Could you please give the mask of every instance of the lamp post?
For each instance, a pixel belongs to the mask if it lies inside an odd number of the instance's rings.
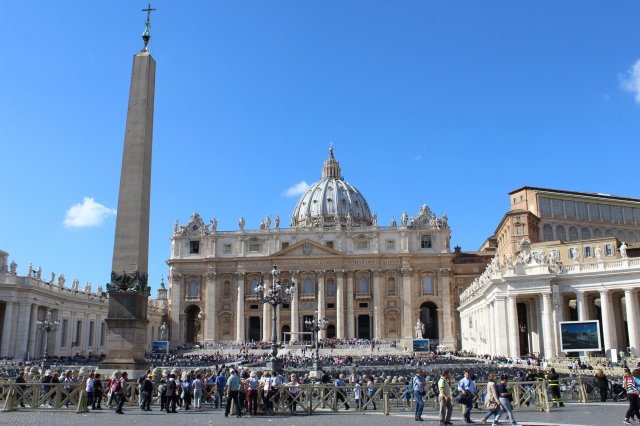
[[[272,323],[271,346],[271,358],[269,362],[271,369],[280,372],[282,368],[281,362],[277,358],[277,306],[286,303],[290,303],[295,292],[295,284],[292,279],[291,284],[286,285],[282,285],[279,280],[279,272],[275,264],[271,272],[272,276],[272,282],[265,285],[262,281],[255,287],[257,299],[261,304],[269,303],[272,307]],[[298,320],[293,317],[291,321]]]
[[[57,320],[51,320],[52,315],[51,311],[47,311],[47,315],[46,319],[38,320],[36,322],[37,328],[45,332],[44,358],[45,363],[48,356],[48,334],[52,331],[56,331],[61,323]]]
[[[316,373],[316,379],[319,380],[320,379],[319,370],[319,330],[326,330],[329,322],[327,318],[320,318],[319,311],[316,311],[313,319],[309,319],[305,320],[305,324],[308,330],[315,332],[315,358],[313,364],[313,368]]]

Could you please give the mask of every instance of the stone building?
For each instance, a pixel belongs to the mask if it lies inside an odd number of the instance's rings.
[[[487,260],[486,256],[472,256],[474,264],[454,263],[456,256],[450,249],[450,229],[445,213],[439,218],[424,204],[413,217],[403,211],[398,224],[394,218],[389,225],[380,225],[363,195],[343,178],[339,164],[331,148],[329,157],[324,163],[321,178],[301,196],[291,215],[289,228],[282,225],[279,217],[266,217],[257,229],[245,229],[245,218],[240,218],[237,230],[219,231],[215,218],[206,224],[196,212],[183,227],[176,222],[171,238],[170,279],[170,338],[172,345],[188,342],[250,341],[271,340],[271,305],[261,305],[256,298],[256,288],[261,281],[267,282],[272,265],[278,265],[282,283],[296,282],[296,292],[292,303],[278,307],[277,340],[303,340],[304,320],[313,316],[316,310],[329,320],[328,330],[321,332],[320,337],[376,339],[408,344],[413,337],[418,317],[426,325],[425,336],[433,342],[451,348],[457,347],[460,335],[457,328],[456,311],[458,293],[483,270]]]
[[[18,265],[13,261],[9,264],[9,253],[0,250],[0,357],[19,359],[41,358],[44,354],[45,333],[37,327],[36,322],[47,318],[50,311],[52,321],[59,321],[58,329],[50,332],[48,342],[48,356],[72,356],[78,354],[83,356],[106,353],[106,322],[109,298],[100,286],[94,289],[90,283],[82,285],[76,278],[69,284],[63,274],[56,276],[53,272],[47,277],[43,276],[41,268],[35,270],[30,264],[26,275],[18,275]],[[163,284],[158,291],[158,300],[149,300],[148,313],[147,349],[150,349],[150,341],[158,339],[160,325],[165,321],[168,308],[167,292]]]

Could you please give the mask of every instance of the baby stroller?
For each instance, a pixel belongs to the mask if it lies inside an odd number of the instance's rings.
[[[617,401],[622,400],[626,400],[626,392],[623,386],[619,383],[613,383],[611,387],[611,389],[612,399],[617,402]]]

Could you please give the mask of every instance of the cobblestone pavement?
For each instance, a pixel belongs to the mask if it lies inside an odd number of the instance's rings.
[[[266,417],[260,416],[255,418],[247,417],[239,419],[233,416],[225,419],[223,410],[207,409],[200,411],[192,410],[175,414],[164,414],[157,409],[144,413],[133,408],[125,409],[125,415],[117,415],[111,410],[107,410],[78,414],[73,411],[42,409],[33,410],[29,408],[14,412],[0,413],[0,425],[22,426],[43,425],[68,426],[105,425],[147,425],[158,426],[164,424],[217,426],[222,425],[234,425],[243,426],[258,423],[279,426],[334,425],[351,421],[364,422],[369,426],[407,424],[412,425],[416,423],[411,412],[400,412],[385,416],[379,413],[369,412],[365,414],[352,412],[326,413],[320,412],[312,416],[303,415]],[[589,404],[568,404],[564,409],[556,409],[549,413],[529,412],[515,413],[516,421],[525,426],[598,426],[621,425],[627,407],[626,403],[591,403]],[[432,411],[423,413],[424,422],[420,423],[421,426],[439,425],[436,414]],[[464,425],[460,411],[456,409],[452,420],[455,425]],[[475,422],[481,424],[482,414],[474,409],[472,416]],[[509,425],[509,421],[504,418],[500,425]]]

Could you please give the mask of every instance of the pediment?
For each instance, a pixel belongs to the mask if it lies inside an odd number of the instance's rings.
[[[313,257],[324,256],[339,256],[343,253],[308,239],[304,239],[278,252],[274,253],[274,257],[302,257],[309,256]]]

